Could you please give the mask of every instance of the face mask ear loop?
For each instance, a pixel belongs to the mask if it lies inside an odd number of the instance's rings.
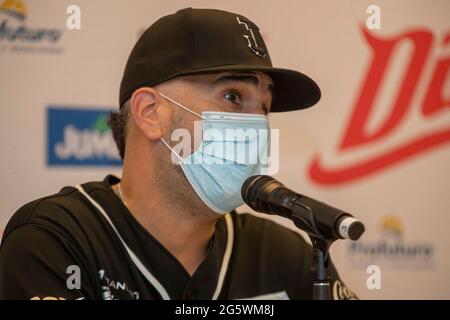
[[[171,102],[187,111],[201,118],[202,119],[206,119],[201,115],[193,111],[184,106],[172,99],[163,94],[164,93],[159,92],[159,94]]]
[[[183,158],[175,152],[163,138],[160,138],[160,139],[166,147],[170,150],[172,154],[176,156],[179,160],[180,162],[183,161]]]

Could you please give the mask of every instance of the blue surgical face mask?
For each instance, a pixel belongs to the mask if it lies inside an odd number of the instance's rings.
[[[268,166],[268,156],[270,140],[270,135],[268,121],[266,115],[223,112],[204,112],[200,115],[168,97],[160,93],[166,99],[185,110],[194,114],[202,119],[202,140],[198,150],[183,159],[161,137],[161,141],[180,159],[179,163],[187,179],[196,193],[208,207],[217,213],[224,214],[235,209],[244,203],[241,194],[241,188],[245,180],[253,175],[265,174]]]

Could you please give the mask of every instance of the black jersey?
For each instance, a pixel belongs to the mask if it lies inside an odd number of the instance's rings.
[[[247,214],[230,213],[219,219],[213,236],[209,242],[207,255],[192,276],[169,251],[141,226],[110,187],[120,181],[110,174],[102,182],[91,182],[75,187],[64,187],[59,193],[27,203],[13,215],[5,230],[0,249],[0,299],[236,299],[255,298],[278,299],[312,299],[312,281],[310,269],[312,257],[312,248],[300,235],[273,222]],[[334,299],[351,298],[355,297],[342,283],[333,266],[333,295]]]

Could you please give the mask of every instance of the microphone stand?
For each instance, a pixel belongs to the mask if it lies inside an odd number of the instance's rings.
[[[310,235],[310,237],[313,247],[313,256],[311,269],[313,282],[313,300],[332,300],[332,295],[331,288],[332,282],[330,268],[329,263],[329,248],[331,243],[335,240],[331,241],[324,239],[316,238]]]
[[[309,207],[297,202],[294,202],[292,208],[292,214],[291,218],[296,226],[307,233],[311,241],[313,248],[313,254],[311,270],[313,282],[313,300],[332,300],[332,291],[331,287],[332,283],[329,260],[329,248],[333,242],[337,240],[337,238],[330,238],[325,236],[317,227],[315,222],[313,210]],[[308,219],[303,218],[307,215]],[[308,222],[313,220],[313,223]]]

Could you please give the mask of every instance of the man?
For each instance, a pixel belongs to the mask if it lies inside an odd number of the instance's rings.
[[[320,99],[320,92],[313,80],[296,71],[273,68],[267,50],[256,25],[241,15],[218,10],[187,8],[162,18],[147,29],[132,50],[125,69],[120,88],[120,111],[111,115],[110,122],[123,162],[123,178],[107,176],[104,181],[63,188],[59,193],[29,203],[17,211],[5,229],[0,254],[0,297],[18,299],[232,299],[260,297],[270,299],[308,299],[312,298],[311,249],[301,236],[274,223],[245,214],[237,214],[234,210],[243,203],[240,193],[241,185],[249,176],[264,172],[262,157],[268,153],[269,141],[263,135],[242,140],[229,140],[205,134],[210,129],[218,131],[243,129],[268,130],[267,113],[286,111],[310,107]],[[184,154],[177,149],[172,136],[176,130],[181,129],[193,136],[196,122],[201,124],[202,138],[200,144],[188,143],[195,152]],[[230,145],[243,147],[259,159],[253,163],[230,161],[230,148],[221,153],[219,149]],[[335,298],[354,297],[342,284],[333,268]],[[209,163],[199,161],[218,157],[223,162]],[[240,156],[239,151],[233,150],[233,156]]]

